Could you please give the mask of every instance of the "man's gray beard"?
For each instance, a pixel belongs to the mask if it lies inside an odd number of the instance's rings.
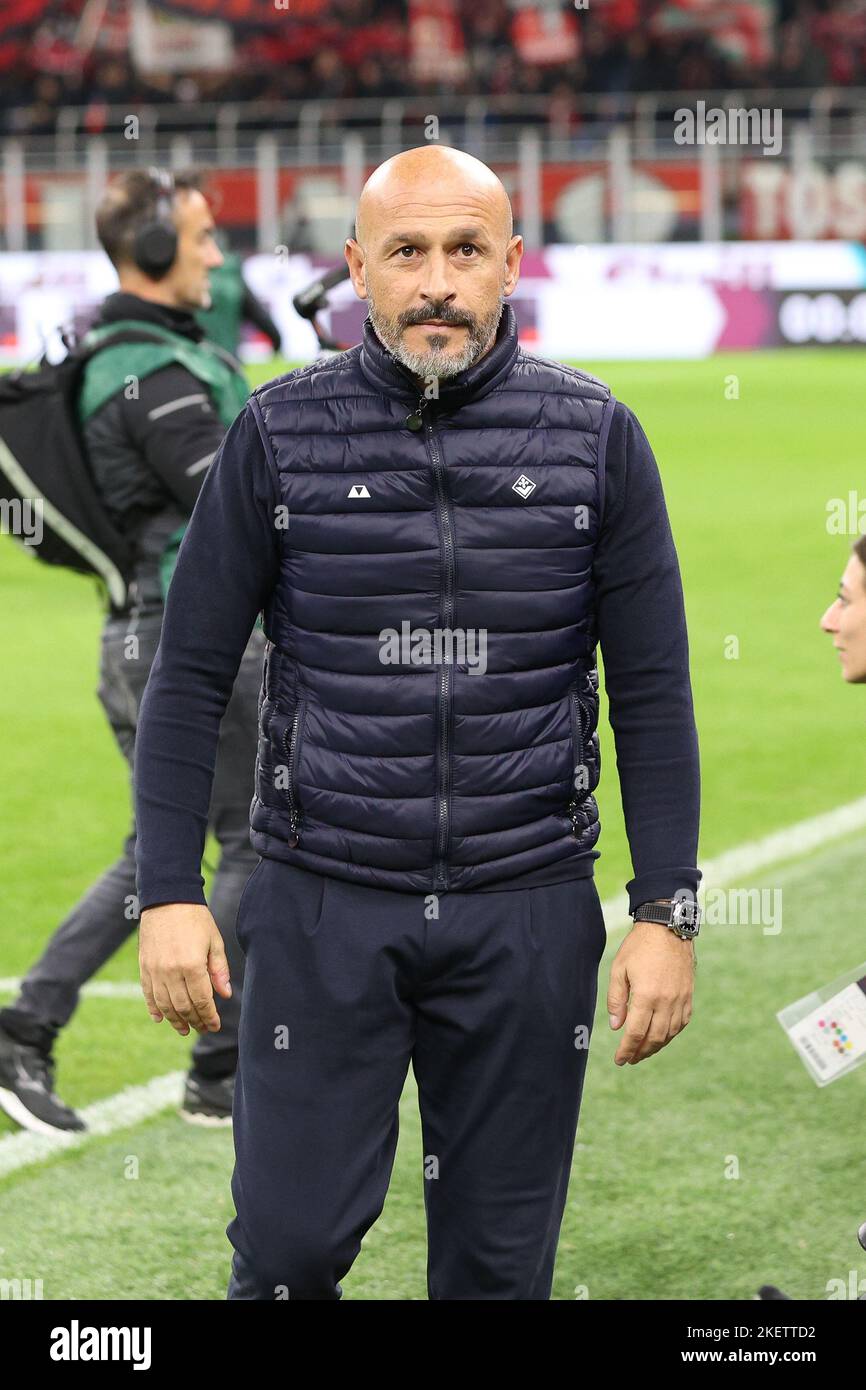
[[[501,318],[504,306],[504,296],[501,296],[495,308],[484,318],[465,325],[467,336],[463,347],[458,353],[439,347],[420,352],[412,351],[403,342],[402,336],[406,326],[399,320],[388,319],[378,313],[368,286],[367,295],[369,318],[376,334],[393,357],[417,377],[445,379],[458,374],[474,364],[491,344]]]

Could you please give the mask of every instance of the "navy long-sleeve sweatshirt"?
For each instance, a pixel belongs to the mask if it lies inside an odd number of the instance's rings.
[[[135,750],[138,889],[140,909],[168,902],[205,903],[201,865],[220,721],[256,618],[277,583],[279,532],[273,525],[274,508],[282,501],[274,466],[260,436],[254,403],[248,403],[227,433],[209,469],[180,548],[164,615],[161,641],[141,707]],[[623,807],[634,873],[627,886],[630,911],[644,902],[698,887],[699,757],[688,664],[688,643],[680,573],[657,465],[642,428],[631,410],[617,401],[607,441],[605,511],[594,559],[598,628]],[[498,891],[588,876],[600,851],[592,852],[480,891]]]

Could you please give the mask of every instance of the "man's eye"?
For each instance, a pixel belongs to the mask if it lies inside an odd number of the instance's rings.
[[[460,249],[462,251],[468,249],[472,251],[478,250],[474,244],[466,243],[461,246]]]
[[[405,251],[415,252],[414,251],[415,248],[407,245],[400,247],[398,251],[398,255]]]

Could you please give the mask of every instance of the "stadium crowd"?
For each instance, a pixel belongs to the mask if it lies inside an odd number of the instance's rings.
[[[107,106],[218,101],[366,98],[447,94],[549,95],[731,89],[760,86],[783,88],[859,84],[866,80],[866,0],[745,0],[726,7],[709,0],[593,0],[583,11],[571,4],[528,5],[522,0],[309,0],[299,0],[267,27],[242,26],[234,34],[237,62],[230,72],[142,73],[128,57],[127,0],[109,0],[99,38],[85,58],[74,43],[85,0],[46,0],[41,21],[29,36],[22,63],[5,62],[0,85],[0,132],[37,135],[53,133],[59,107],[86,106],[85,129],[98,133],[105,127]],[[186,0],[161,0],[182,15]]]

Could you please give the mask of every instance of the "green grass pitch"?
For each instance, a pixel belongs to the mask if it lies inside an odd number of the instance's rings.
[[[814,1086],[778,1026],[775,1010],[865,959],[861,909],[866,889],[863,835],[771,869],[741,885],[783,889],[783,930],[776,936],[753,926],[707,927],[701,937],[695,1016],[683,1036],[637,1068],[612,1065],[618,1039],[607,1027],[605,999],[614,935],[602,964],[597,1015],[553,1292],[554,1298],[750,1298],[762,1282],[775,1282],[798,1298],[825,1298],[827,1281],[866,1271],[854,1234],[866,1215],[866,1187],[860,1130],[864,1070],[821,1090]],[[861,488],[863,477],[863,353],[830,351],[726,355],[699,362],[587,364],[636,410],[659,460],[684,580],[702,768],[701,860],[863,795],[866,708],[861,690],[846,686],[818,617],[834,595],[853,537],[827,534],[827,503]],[[130,816],[126,772],[96,699],[100,612],[91,582],[38,565],[0,536],[4,671],[0,689],[3,771],[0,787],[0,978],[22,975],[61,918],[117,853]],[[45,1298],[222,1299],[229,1265],[231,1135],[189,1129],[171,1111],[0,1180],[0,1278],[42,1278]],[[190,1042],[149,1021],[142,1000],[86,998],[58,1046],[58,1091],[78,1107],[185,1065]],[[386,1207],[343,1286],[346,1298],[426,1298],[420,1127],[411,1078],[402,1101],[400,1147]],[[599,891],[608,899],[632,876],[619,807],[613,740],[603,718]],[[134,939],[100,974],[106,980],[137,980]],[[287,369],[274,363],[249,374],[256,383]],[[0,1141],[16,1131],[0,1115]],[[127,1177],[131,1155],[138,1159],[138,1178]]]

